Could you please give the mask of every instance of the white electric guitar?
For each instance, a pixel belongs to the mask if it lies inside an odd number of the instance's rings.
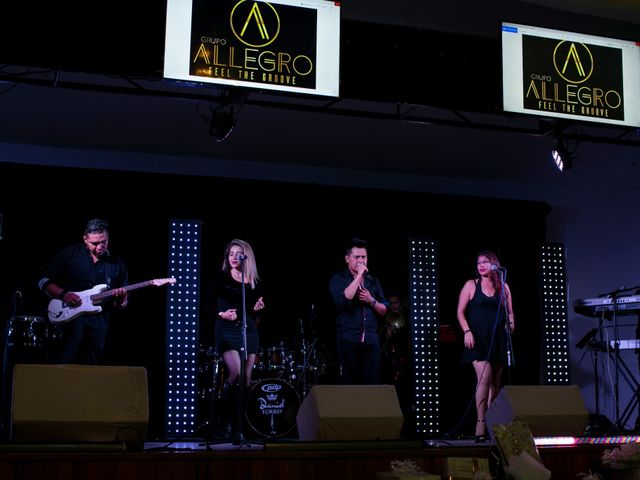
[[[55,324],[64,323],[68,322],[81,315],[98,313],[102,311],[102,307],[98,304],[102,301],[114,295],[115,289],[106,290],[107,284],[99,284],[88,290],[77,292],[73,292],[81,298],[82,303],[78,307],[73,307],[59,299],[53,299],[49,302],[48,309],[48,317],[51,322]],[[121,288],[129,291],[149,286],[161,286],[167,284],[175,284],[176,278],[165,278],[163,279],[155,279],[126,286]]]

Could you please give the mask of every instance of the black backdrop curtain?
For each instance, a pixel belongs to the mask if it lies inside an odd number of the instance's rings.
[[[4,187],[0,193],[0,211],[5,215],[0,251],[3,272],[0,295],[3,323],[12,315],[14,292],[19,289],[25,298],[19,313],[45,316],[46,300],[35,286],[41,270],[55,252],[67,244],[80,241],[86,220],[96,217],[108,218],[111,226],[110,248],[128,262],[131,283],[167,276],[167,238],[170,218],[203,220],[202,268],[201,343],[210,344],[213,318],[206,290],[211,275],[221,267],[224,245],[232,238],[244,238],[252,244],[266,291],[266,308],[260,330],[262,346],[285,344],[295,349],[301,320],[307,331],[330,349],[333,342],[333,314],[328,293],[329,276],[345,267],[344,248],[352,236],[368,239],[370,273],[380,278],[386,294],[408,295],[408,239],[427,238],[437,242],[439,258],[439,307],[441,323],[457,325],[455,312],[458,294],[465,280],[474,276],[476,252],[482,249],[494,250],[508,269],[508,281],[513,292],[518,333],[514,337],[517,364],[511,375],[514,384],[540,383],[540,340],[539,249],[545,237],[545,217],[550,208],[544,203],[264,181],[6,164],[0,164]],[[149,374],[151,410],[150,436],[160,435],[163,423],[165,359],[165,290],[143,289],[132,292],[129,308],[113,320],[104,364],[146,366]],[[442,357],[443,395],[464,397],[457,409],[466,404],[468,389],[460,389],[458,356],[454,353]],[[455,423],[460,412],[443,413],[444,430]]]

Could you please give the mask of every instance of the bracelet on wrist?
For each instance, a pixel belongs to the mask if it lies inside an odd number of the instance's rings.
[[[372,299],[371,303],[370,301],[370,306],[375,306],[377,304],[377,300],[376,299]]]
[[[464,333],[465,336],[467,333],[471,333],[471,330],[469,329],[465,330],[464,330],[463,334]]]

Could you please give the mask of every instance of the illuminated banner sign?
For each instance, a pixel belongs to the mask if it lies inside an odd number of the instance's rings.
[[[269,2],[244,0],[168,0],[164,74],[164,78],[330,96],[339,96],[340,3],[323,0],[278,0]]]
[[[502,28],[503,66],[503,102],[505,111],[640,127],[640,48],[637,43],[631,42],[505,23]]]

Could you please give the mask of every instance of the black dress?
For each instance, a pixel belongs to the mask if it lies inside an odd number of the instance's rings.
[[[221,271],[218,275],[214,287],[216,302],[215,311],[216,315],[215,336],[216,349],[220,354],[228,350],[234,350],[241,351],[242,341],[242,318],[243,313],[242,302],[242,284],[233,279],[230,272]],[[247,335],[247,354],[258,353],[259,340],[254,306],[259,298],[263,295],[261,286],[258,282],[253,290],[250,284],[245,284]],[[216,314],[233,308],[237,310],[237,321],[228,321],[221,318]]]
[[[488,360],[493,364],[507,364],[507,339],[505,330],[506,320],[506,313],[504,307],[499,307],[500,299],[495,295],[490,297],[484,294],[477,280],[474,295],[467,306],[466,315],[469,328],[474,336],[475,346],[471,349],[466,348],[463,350],[462,361],[467,363],[477,360],[484,361]]]

